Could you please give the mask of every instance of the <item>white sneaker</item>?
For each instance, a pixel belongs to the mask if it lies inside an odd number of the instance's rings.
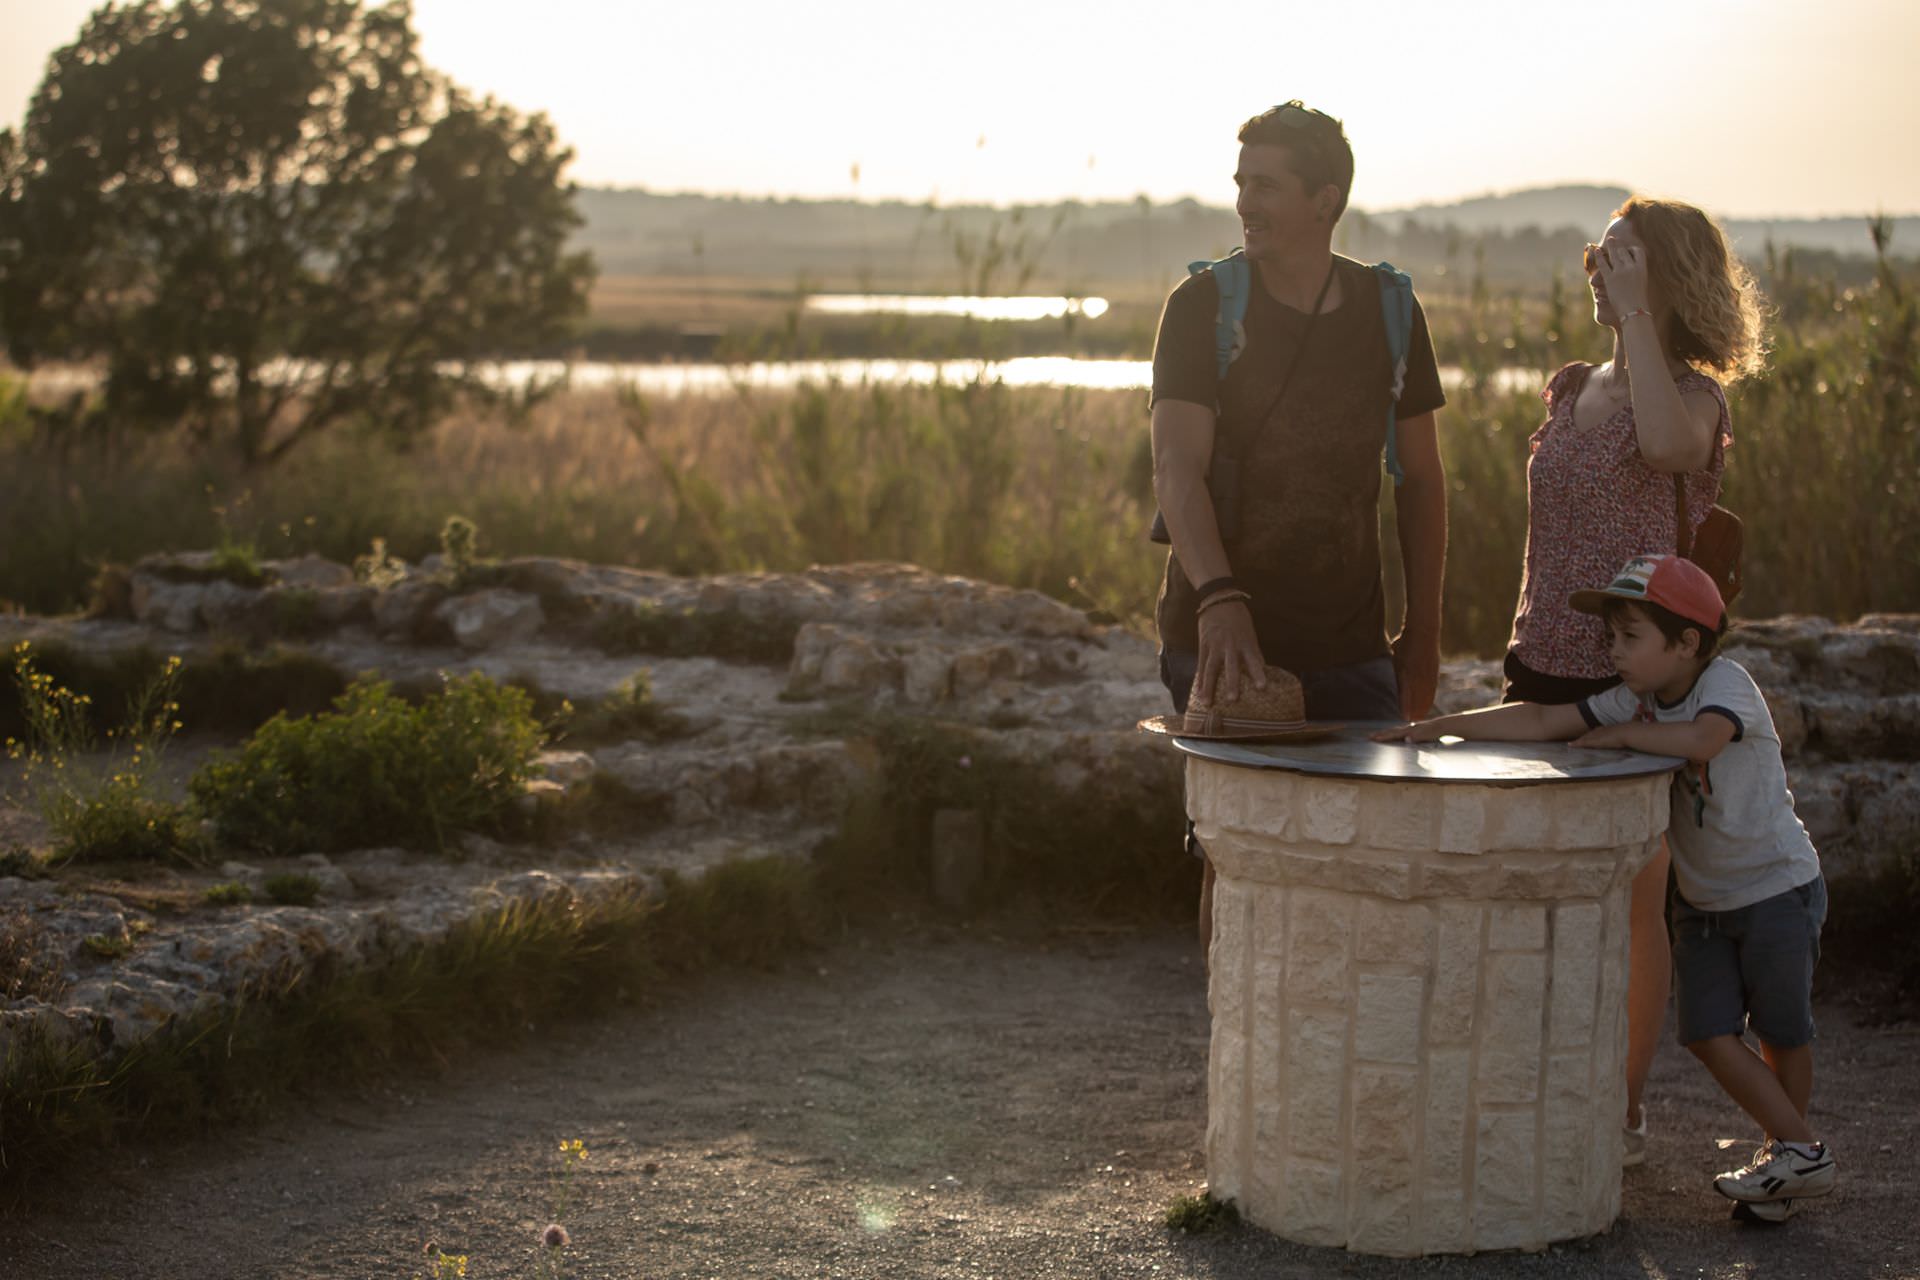
[[[1623,1126],[1623,1144],[1622,1167],[1633,1167],[1641,1165],[1645,1162],[1648,1131],[1647,1111],[1643,1106],[1640,1123],[1634,1127]]]
[[[1715,1180],[1715,1190],[1731,1199],[1748,1203],[1776,1201],[1821,1196],[1832,1191],[1836,1178],[1835,1162],[1824,1144],[1816,1144],[1812,1155],[1803,1154],[1786,1144],[1769,1138],[1756,1152],[1749,1164],[1740,1169],[1720,1174]]]
[[[1731,1216],[1738,1221],[1772,1225],[1783,1223],[1797,1212],[1802,1202],[1798,1198],[1753,1202],[1735,1202]]]

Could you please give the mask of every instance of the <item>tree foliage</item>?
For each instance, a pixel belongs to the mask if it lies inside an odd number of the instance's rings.
[[[565,245],[580,220],[560,173],[571,157],[544,118],[471,96],[422,63],[405,1],[363,10],[357,0],[145,0],[103,7],[52,61],[20,132],[0,131],[0,325],[16,363],[105,359],[105,410],[117,419],[186,423],[201,437],[231,444],[248,463],[270,462],[329,424],[358,420],[407,439],[466,395],[497,398],[475,375],[473,361],[558,337],[584,309],[592,262]]]

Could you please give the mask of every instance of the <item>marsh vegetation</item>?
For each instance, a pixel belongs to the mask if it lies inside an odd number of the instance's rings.
[[[773,391],[742,384],[719,396],[652,397],[610,389],[557,394],[511,422],[477,412],[451,414],[407,448],[374,433],[322,436],[267,471],[172,435],[91,418],[85,430],[0,383],[0,501],[9,553],[0,565],[0,598],[39,613],[84,608],[97,570],[153,550],[227,545],[264,558],[312,551],[346,562],[378,539],[406,560],[434,551],[448,514],[460,511],[484,530],[490,555],[544,554],[694,573],[868,559],[902,560],[1044,592],[1119,620],[1145,624],[1163,554],[1144,540],[1151,507],[1144,396],[1138,392],[1002,385],[987,374],[969,381],[907,386],[834,382]],[[1884,254],[1871,281],[1854,287],[1800,271],[1789,256],[1769,264],[1776,346],[1765,374],[1730,389],[1734,432],[1723,501],[1747,517],[1749,585],[1740,608],[1751,617],[1802,611],[1839,617],[1912,608],[1920,598],[1920,272]],[[1603,334],[1583,315],[1584,297],[1562,287],[1542,297],[1481,287],[1433,300],[1433,328],[1440,361],[1461,371],[1440,421],[1453,501],[1444,644],[1450,653],[1495,654],[1505,641],[1523,550],[1528,439],[1544,412],[1534,390],[1514,389],[1511,372],[1604,356]]]

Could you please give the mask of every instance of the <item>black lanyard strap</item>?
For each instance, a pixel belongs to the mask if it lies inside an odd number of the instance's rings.
[[[1271,419],[1283,400],[1309,344],[1314,327],[1334,276],[1337,259],[1330,259],[1328,271],[1316,297],[1305,328],[1288,364],[1278,389],[1261,416],[1254,421],[1255,439]],[[1231,445],[1231,438],[1223,431],[1218,433],[1220,444]],[[1238,454],[1230,449],[1226,450],[1228,458],[1237,458]]]

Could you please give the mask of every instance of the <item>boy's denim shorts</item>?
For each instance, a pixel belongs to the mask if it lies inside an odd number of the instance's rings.
[[[1679,1039],[1684,1045],[1749,1029],[1766,1045],[1784,1049],[1809,1044],[1815,1036],[1809,989],[1819,954],[1819,934],[1828,908],[1825,878],[1818,876],[1802,885],[1739,909],[1721,912],[1700,912],[1674,891],[1670,904]]]

